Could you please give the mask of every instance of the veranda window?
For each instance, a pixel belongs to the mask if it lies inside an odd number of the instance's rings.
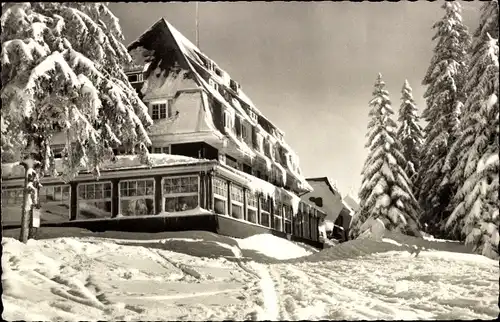
[[[215,213],[225,215],[227,214],[228,203],[227,201],[228,195],[228,185],[226,181],[217,177],[213,177],[213,185],[214,205]]]
[[[21,207],[23,203],[23,188],[2,188],[2,198],[1,217],[1,221],[3,225],[8,224],[21,224]]]
[[[275,210],[273,214],[273,224],[272,228],[276,230],[281,231],[283,230],[282,224],[283,212],[283,205],[278,203]]]
[[[317,241],[317,218],[315,216],[311,216],[311,239],[315,241]],[[317,212],[314,209],[313,213]]]
[[[197,175],[190,176],[163,177],[162,181],[162,193],[163,203],[162,207],[165,212],[173,212],[184,211],[194,209],[199,206],[199,179]]]
[[[292,232],[292,210],[291,206],[287,205],[285,205],[283,206],[284,212],[284,229],[287,234],[291,234]]]
[[[261,215],[261,220],[260,224],[266,227],[270,227],[270,219],[271,200],[269,197],[261,196],[261,212],[260,217]]]
[[[303,237],[306,238],[310,238],[309,219],[310,219],[309,210],[310,206],[309,205],[305,205],[304,209],[303,220],[303,227],[302,225],[303,233]]]
[[[143,180],[128,180],[120,182],[119,209],[119,213],[124,216],[138,216],[153,215],[155,214],[154,199],[154,191],[155,186],[154,179],[145,179]]]
[[[253,223],[258,223],[258,198],[255,192],[247,191],[247,201],[248,221],[249,221]]]
[[[78,217],[83,219],[110,218],[112,215],[112,186],[111,182],[100,182],[98,183],[83,183],[78,185]]]
[[[302,224],[302,205],[301,205],[297,214],[295,218],[294,227],[294,234],[297,236],[302,237],[302,228],[301,230]]]
[[[233,218],[243,219],[243,204],[244,206],[243,189],[240,187],[232,184],[231,189],[231,214]]]
[[[44,222],[59,221],[66,221],[70,219],[70,206],[71,198],[70,200],[71,190],[70,185],[53,185],[51,186],[42,186],[40,190],[40,195],[39,195],[41,210],[41,216],[40,220]]]

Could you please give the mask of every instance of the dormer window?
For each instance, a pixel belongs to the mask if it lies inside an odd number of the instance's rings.
[[[205,67],[209,70],[211,69],[210,66],[211,68],[211,63],[209,59],[200,54],[198,54],[198,58],[199,57],[201,61],[204,66]]]
[[[248,137],[247,128],[243,123],[242,121],[241,126],[241,135],[243,139],[247,139]]]
[[[248,113],[251,119],[255,121],[256,123],[257,121],[257,114],[250,110],[249,109]]]
[[[228,129],[232,129],[233,125],[232,124],[232,120],[230,112],[226,111],[224,111],[223,116],[223,126]]]
[[[239,89],[240,89],[240,85],[235,81],[231,79],[230,82],[230,87],[234,92],[238,93]]]
[[[152,104],[152,110],[151,116],[153,120],[165,119],[173,117],[172,116],[172,108],[171,104],[165,103],[154,103],[156,104]]]
[[[131,74],[127,75],[128,79],[128,80],[130,83],[134,83],[143,82],[143,74],[141,73],[137,73],[139,74]]]
[[[209,80],[209,85],[213,87],[216,91],[219,91],[219,87],[217,83],[211,78]]]
[[[223,75],[223,74],[222,70],[216,67],[215,66],[215,71],[216,75],[219,75],[217,76],[222,77]]]

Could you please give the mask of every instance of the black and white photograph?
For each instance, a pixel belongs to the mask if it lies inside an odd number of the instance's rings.
[[[388,1],[82,2],[5,2],[1,4],[1,295],[0,314],[5,321],[229,321],[492,320],[500,318],[499,215],[499,1]]]

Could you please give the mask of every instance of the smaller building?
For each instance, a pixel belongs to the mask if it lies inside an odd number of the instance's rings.
[[[324,226],[327,237],[331,239],[333,238],[340,241],[346,241],[347,239],[349,226],[352,218],[353,212],[352,208],[343,200],[340,193],[334,184],[326,177],[319,177],[315,178],[308,178],[306,179],[313,189],[313,191],[302,194],[301,199],[305,202],[311,202],[313,203],[326,214]]]

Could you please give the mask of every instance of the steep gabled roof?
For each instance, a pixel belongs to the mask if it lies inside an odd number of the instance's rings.
[[[242,103],[250,107],[253,112],[270,124],[275,128],[277,132],[283,135],[284,133],[264,116],[255,106],[246,94],[240,89],[236,92],[231,90],[227,80],[230,79],[228,73],[224,72],[225,77],[221,80],[211,77],[214,81],[218,82],[218,87],[223,86],[232,95],[229,101],[217,90],[202,77],[198,71],[203,71],[210,74],[205,65],[203,59],[209,59],[211,63],[215,64],[208,56],[202,53],[190,40],[185,37],[173,26],[163,18],[155,23],[136,40],[127,46],[129,52],[141,46],[148,51],[155,49],[166,53],[166,44],[172,41],[177,48],[176,54],[182,66],[191,71],[195,78],[195,81],[201,86],[216,100],[227,109],[235,111],[237,115],[244,119],[249,123],[259,128],[261,126],[251,118],[241,104]],[[310,191],[312,189],[300,172],[293,170],[293,167],[288,166],[288,171],[296,178],[299,183],[298,188],[304,191]],[[265,131],[270,136],[280,144],[292,157],[298,166],[299,160],[297,155],[284,140],[275,137]],[[232,141],[236,144],[251,157],[255,157],[257,154],[252,148],[247,146],[246,143],[231,137]],[[273,161],[278,169],[282,166]],[[163,53],[154,53],[160,56]],[[232,132],[227,134],[231,136]]]
[[[130,51],[138,47],[143,47],[149,50],[151,50],[152,43],[157,40],[157,33],[164,33],[170,35],[178,48],[183,55],[183,61],[198,65],[196,66],[205,70],[207,70],[201,57],[211,59],[203,53],[188,39],[184,36],[173,26],[163,18],[161,18],[137,39],[126,47]],[[229,105],[238,112],[238,114],[244,118],[250,123],[254,125],[255,122],[249,117],[244,109],[240,105],[229,102],[217,91],[211,86],[205,82],[199,85],[202,86],[216,99],[224,105]],[[238,100],[251,107],[252,111],[264,119],[275,127],[277,131],[283,134],[283,131],[281,130],[264,116],[256,107],[247,95],[240,89],[238,93],[232,92],[232,96],[235,96]],[[224,84],[220,83],[217,85],[222,85],[228,87]],[[229,74],[224,72],[227,76],[229,79]],[[194,68],[190,68],[195,72]]]

